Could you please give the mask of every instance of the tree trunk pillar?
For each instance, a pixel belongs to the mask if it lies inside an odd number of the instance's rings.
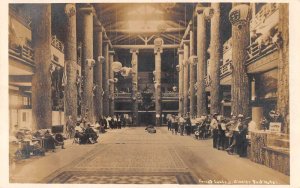
[[[132,105],[133,121],[133,125],[137,126],[138,122],[138,101],[137,97],[138,91],[138,51],[139,53],[138,49],[131,49],[130,52],[132,55],[132,59],[131,63],[133,72],[132,83],[132,100],[133,104]]]
[[[213,11],[213,14],[211,18],[211,31],[210,52],[210,67],[211,85],[211,89],[210,93],[211,97],[211,100],[210,105],[211,103],[210,112],[211,114],[218,113],[219,115],[220,111],[220,67],[221,53],[222,47],[221,49],[220,30],[220,3],[213,3],[212,2],[211,7]]]
[[[197,10],[197,55],[198,59],[197,70],[197,117],[207,114],[206,101],[206,94],[205,87],[206,89],[205,81],[206,59],[206,26],[204,13],[204,8],[202,7],[198,7]]]
[[[178,57],[179,63],[178,69],[179,73],[178,83],[179,89],[179,109],[178,111],[179,115],[183,115],[183,83],[184,85],[183,81],[184,73],[183,56],[183,51],[182,49],[178,49],[178,53],[179,59]]]
[[[232,100],[232,113],[235,115],[241,114],[247,117],[249,109],[249,83],[247,74],[246,69],[247,48],[250,43],[250,37],[249,20],[251,12],[249,6],[245,4],[239,4],[235,3],[233,7],[229,14],[229,19],[232,24],[232,64],[233,68],[232,75],[232,84],[231,88]]]
[[[96,86],[95,95],[94,99],[95,99],[94,103],[95,113],[96,119],[99,120],[99,118],[103,116],[103,68],[102,70],[103,66],[102,65],[104,61],[103,52],[102,54],[103,47],[102,49],[103,42],[103,38],[102,27],[100,27],[99,29],[98,27],[96,39],[97,40],[96,45],[96,52],[97,60],[94,69],[94,79]]]
[[[51,31],[51,4],[35,4],[33,10],[35,13],[33,17],[33,32],[32,30],[34,52],[35,72],[33,76],[32,85],[32,107],[33,127],[38,130],[41,129],[51,128],[52,124],[52,109],[51,86],[51,75],[50,71],[51,63],[51,42],[52,38]]]
[[[184,41],[184,45],[183,64],[184,68],[183,89],[183,98],[184,96],[183,103],[183,116],[186,116],[188,112],[188,108],[189,90],[189,47],[188,45],[189,41]]]
[[[65,113],[65,126],[68,119],[68,116],[71,116],[73,121],[76,121],[77,117],[77,92],[73,92],[78,90],[77,89],[76,81],[77,75],[77,46],[76,23],[76,8],[75,4],[71,3],[73,4],[67,4],[65,7],[65,12],[67,16],[67,21],[66,26],[67,28],[65,46],[65,60],[67,84],[65,86],[65,97],[64,95],[65,103],[64,109]],[[65,127],[64,130],[66,130]]]

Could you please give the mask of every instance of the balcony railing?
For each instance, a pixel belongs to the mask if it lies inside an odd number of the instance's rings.
[[[131,98],[131,93],[114,93],[115,98]]]
[[[260,25],[264,23],[266,22],[264,21],[268,18],[279,9],[279,4],[277,3],[266,3],[250,22],[250,26],[251,30],[255,29],[256,28]]]
[[[173,92],[164,92],[166,93],[162,93],[162,97],[167,98],[178,98],[179,97],[179,93],[175,92],[177,93]]]
[[[223,77],[232,73],[232,62],[229,62],[225,64],[220,67],[220,77]]]
[[[63,53],[64,53],[64,47],[63,43],[59,40],[57,38],[55,34],[53,37],[52,35],[52,39],[51,43],[53,47],[54,47]]]
[[[32,48],[28,45],[24,45],[26,44],[17,46],[13,47],[10,47],[9,52],[10,55],[13,56],[20,58],[28,62],[33,63],[34,63],[34,52]]]

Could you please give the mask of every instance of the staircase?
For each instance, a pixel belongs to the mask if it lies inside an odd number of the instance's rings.
[[[290,174],[290,163],[289,159],[290,145],[289,136],[288,134],[278,133],[268,133],[267,136],[267,145],[263,148],[263,153],[265,157],[264,164],[265,165],[276,170],[288,175]]]

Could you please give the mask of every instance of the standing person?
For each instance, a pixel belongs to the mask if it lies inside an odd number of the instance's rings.
[[[223,116],[220,116],[220,119],[218,125],[218,149],[220,149],[224,150],[225,148],[225,132],[226,128],[225,124],[225,120]]]
[[[212,118],[210,125],[211,131],[212,129],[213,139],[213,148],[217,148],[218,132],[218,126],[217,115],[219,114],[215,113]]]
[[[186,122],[186,134],[189,136],[191,133],[191,120],[189,116],[188,115]]]
[[[235,148],[236,149],[238,154],[239,152],[237,147],[240,143],[240,128],[242,125],[242,121],[244,116],[241,114],[239,114],[237,118],[238,118],[237,121],[235,121],[232,125],[231,130],[233,130],[233,132],[231,144],[226,150],[230,154],[232,154]]]
[[[117,115],[117,125],[118,129],[121,129],[121,120],[120,115]]]
[[[237,146],[238,148],[238,153],[240,157],[246,157],[247,155],[247,149],[248,143],[247,139],[248,129],[248,124],[250,123],[251,119],[252,118],[248,117],[241,123],[241,126],[239,128],[239,141]]]
[[[171,117],[167,117],[167,123],[168,131],[169,131],[173,130],[171,129],[172,121],[172,115]]]
[[[66,123],[66,128],[67,138],[73,138],[75,133],[75,125],[73,119],[72,121],[72,116],[68,116],[68,119]]]
[[[181,115],[179,118],[179,125],[180,131],[180,135],[183,136],[184,127],[185,121],[185,120]]]

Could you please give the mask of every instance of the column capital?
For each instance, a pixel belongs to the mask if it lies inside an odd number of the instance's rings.
[[[94,8],[92,5],[86,5],[86,6],[79,8],[79,13],[84,14],[92,14],[90,13],[94,14],[95,13],[95,9]]]
[[[249,5],[245,4],[239,4],[235,6],[231,9],[231,10],[229,14],[229,19],[232,25],[235,26],[244,25],[248,23],[249,23],[250,19],[250,15],[251,13]]]
[[[134,53],[138,54],[139,53],[139,49],[130,49],[130,53]]]
[[[183,54],[184,52],[184,50],[182,49],[178,49],[177,54]]]
[[[76,8],[75,3],[70,3],[66,4],[64,9],[65,13],[68,17],[72,17],[72,16],[76,15]]]

